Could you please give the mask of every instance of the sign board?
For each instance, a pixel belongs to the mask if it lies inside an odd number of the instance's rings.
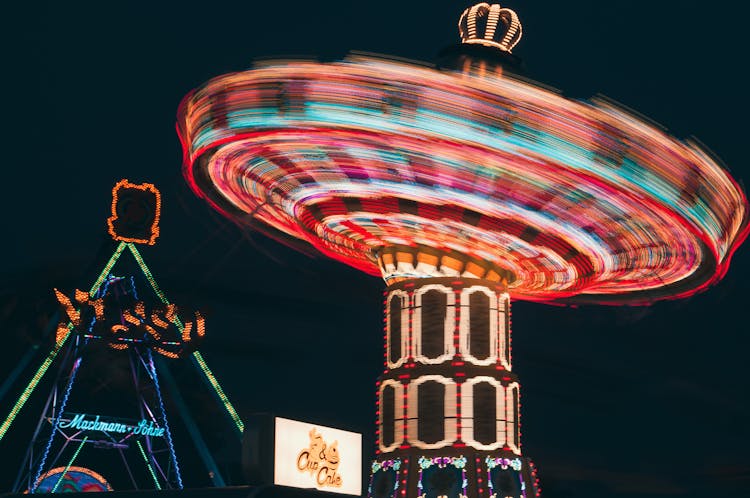
[[[68,428],[79,431],[96,431],[114,434],[127,434],[148,436],[155,437],[163,437],[165,432],[164,428],[150,420],[143,419],[138,422],[125,422],[121,420],[109,419],[104,419],[99,415],[92,416],[82,413],[72,415],[68,418],[61,418],[58,427],[63,430]]]
[[[361,434],[320,425],[265,415],[256,415],[246,421],[243,445],[243,469],[249,484],[271,484],[343,494],[362,496],[362,438]]]
[[[275,417],[274,484],[303,488],[314,488],[324,491],[355,495],[361,495],[362,463],[362,438],[360,434],[318,425]]]

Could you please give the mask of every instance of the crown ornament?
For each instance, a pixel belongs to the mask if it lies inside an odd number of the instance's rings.
[[[503,8],[498,4],[490,4],[482,2],[468,8],[463,12],[459,20],[458,26],[461,39],[463,44],[476,44],[496,48],[510,54],[522,36],[522,26],[516,13],[511,9]]]

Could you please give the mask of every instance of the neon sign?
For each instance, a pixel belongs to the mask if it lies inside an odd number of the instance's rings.
[[[93,418],[87,418],[87,414],[80,413],[67,420],[60,419],[59,428],[63,429],[67,428],[85,431],[97,431],[101,432],[139,435],[155,437],[164,437],[165,429],[152,421],[144,419],[135,424],[130,424],[109,420],[102,420],[99,414]]]
[[[310,441],[309,446],[301,451],[297,458],[297,469],[301,472],[308,472],[315,477],[316,482],[318,486],[325,486],[342,487],[342,478],[337,472],[339,464],[338,441],[336,440],[331,444],[326,443],[321,434],[317,433],[316,429],[314,426],[309,433]]]
[[[315,424],[274,417],[273,421],[274,427],[270,444],[273,448],[273,483],[277,485],[305,488],[312,488],[333,493],[361,496],[362,490],[362,442],[360,434]]]

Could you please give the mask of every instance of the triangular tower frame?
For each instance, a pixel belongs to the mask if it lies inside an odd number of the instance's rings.
[[[71,343],[71,338],[75,341],[75,326],[70,321],[58,327],[54,345],[43,360],[0,426],[0,441],[6,435],[14,421],[56,359],[61,355],[60,370],[68,363],[73,367],[66,377],[61,370],[43,412],[26,455],[24,466],[20,471],[14,487],[16,491],[33,490],[37,485],[55,430],[59,430],[57,426],[80,363],[80,357],[72,359],[70,353],[75,353],[77,344]],[[131,352],[131,364],[134,376],[141,370],[148,375],[156,390],[161,418],[152,413],[147,414],[152,420],[163,419],[167,443],[171,458],[166,470],[153,468],[158,465],[154,456],[155,450],[148,441],[148,448],[140,448],[146,465],[154,480],[155,487],[160,490],[163,486],[182,488],[182,482],[177,461],[173,449],[156,370],[161,360],[152,356],[149,348],[144,357],[132,347]],[[115,236],[110,218],[110,232],[119,243],[88,292],[88,297],[95,299],[106,286],[115,266],[125,252],[130,252],[160,304],[171,306],[170,302],[156,281],[134,242],[145,242]],[[170,391],[172,401],[177,405],[185,425],[193,440],[214,485],[225,486],[224,481],[206,445],[188,412],[171,375],[166,367],[160,367],[160,376]],[[196,350],[191,352],[188,358],[217,400],[224,409],[241,437],[244,430],[244,424],[200,352]],[[46,418],[54,427],[41,462],[36,471],[31,470],[34,466],[33,446]],[[63,472],[67,471],[86,442],[86,437],[67,437],[66,444],[71,442],[79,445]],[[174,323],[181,334],[185,326],[177,317]],[[60,380],[65,380],[66,388],[61,394]],[[141,399],[145,411],[154,411]],[[158,227],[155,223],[154,230],[158,236]],[[53,424],[50,414],[56,417]],[[153,236],[148,244],[153,244]],[[161,480],[157,475],[160,471]]]

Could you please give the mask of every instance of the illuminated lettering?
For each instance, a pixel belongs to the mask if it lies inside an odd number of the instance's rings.
[[[85,414],[77,414],[73,419],[66,421],[62,419],[59,423],[59,428],[67,428],[69,427],[74,428],[79,428],[79,424],[84,420]]]
[[[149,421],[144,419],[134,425],[130,425],[117,422],[102,420],[100,416],[96,415],[94,419],[87,419],[85,414],[75,414],[70,420],[61,419],[59,425],[62,430],[67,428],[84,431],[97,431],[111,433],[131,433],[135,435],[139,435],[155,437],[163,437],[165,433],[165,428],[161,427],[153,421]]]
[[[317,481],[318,485],[323,486],[331,486],[340,487],[342,484],[342,479],[335,469],[332,469],[328,467],[322,467],[319,471],[317,477]]]
[[[338,445],[338,440],[329,445],[325,442],[320,434],[314,428],[309,432],[310,442],[310,446],[302,450],[298,455],[296,464],[297,468],[300,472],[307,472],[314,477],[317,485],[323,487],[327,486],[336,487],[341,487],[343,482],[341,475],[337,472],[339,464]]]

